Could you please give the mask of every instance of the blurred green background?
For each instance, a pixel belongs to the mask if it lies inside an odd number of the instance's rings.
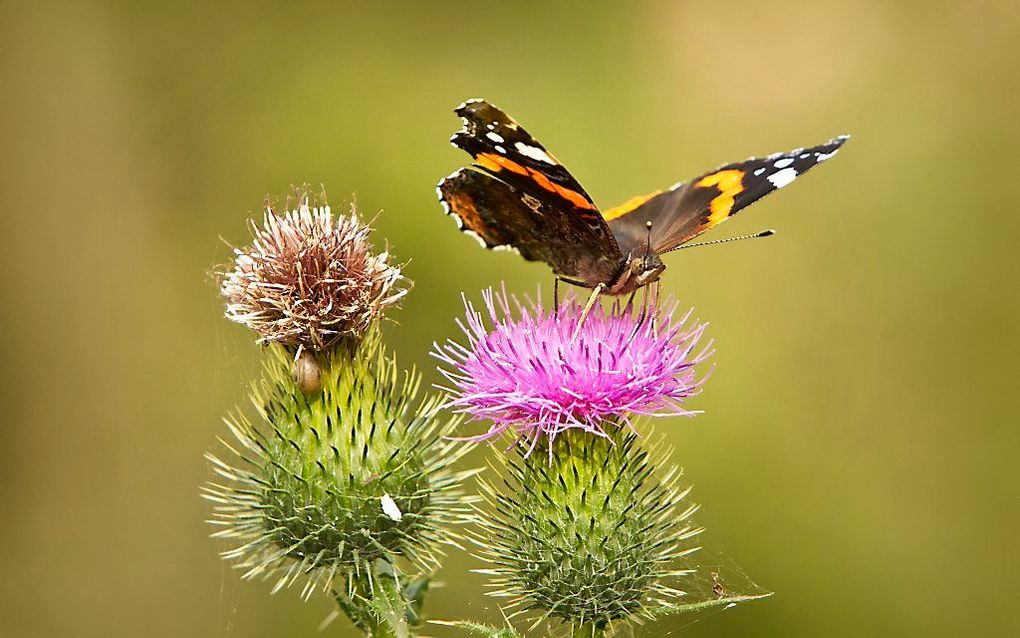
[[[1020,73],[1020,4],[1013,2],[822,2],[502,3],[230,3],[4,3],[0,5],[2,272],[2,462],[0,466],[0,635],[15,637],[243,637],[353,635],[342,623],[318,634],[329,601],[299,602],[296,590],[269,597],[267,583],[245,583],[217,558],[197,486],[211,475],[202,456],[225,431],[219,417],[245,399],[245,382],[258,372],[258,354],[247,331],[226,321],[209,270],[229,259],[228,243],[248,240],[244,218],[259,211],[264,194],[285,194],[293,182],[323,183],[335,205],[356,193],[361,210],[378,217],[376,242],[388,241],[417,285],[387,335],[404,363],[420,365],[434,382],[430,342],[454,335],[460,297],[502,280],[515,292],[551,282],[546,267],[481,250],[443,217],[432,188],[467,158],[446,143],[460,123],[450,110],[466,97],[484,96],[514,115],[567,164],[600,204],[611,205],[729,161],[854,134],[840,157],[711,234],[712,239],[774,226],[777,238],[670,255],[663,288],[696,307],[718,344],[717,372],[695,405],[708,414],[662,425],[695,487],[709,541],[776,596],[702,619],[661,624],[644,635],[727,636],[1017,636],[1018,496],[1016,416]],[[448,585],[429,602],[433,616],[498,620],[472,557],[454,552],[441,576]]]

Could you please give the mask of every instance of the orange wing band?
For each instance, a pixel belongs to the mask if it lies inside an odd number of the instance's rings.
[[[485,153],[478,155],[475,159],[479,166],[487,170],[494,172],[505,170],[530,178],[542,188],[556,194],[570,202],[574,207],[588,210],[594,210],[594,206],[583,196],[577,192],[554,183],[539,171],[521,165],[505,157],[495,154]]]
[[[652,198],[662,193],[662,190],[658,190],[645,195],[632,197],[632,198],[617,206],[607,210],[602,213],[605,220],[608,221],[625,215],[631,212]]]
[[[710,215],[705,226],[713,226],[725,220],[730,214],[735,203],[735,197],[744,190],[743,183],[744,171],[735,169],[720,171],[707,176],[697,182],[696,186],[705,188],[714,187],[718,188],[720,193],[712,199],[709,205]]]

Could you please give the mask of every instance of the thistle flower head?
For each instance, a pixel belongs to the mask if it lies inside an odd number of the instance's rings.
[[[466,301],[467,318],[460,325],[467,338],[466,347],[452,341],[434,347],[433,354],[449,367],[440,369],[452,386],[444,388],[451,396],[449,405],[477,420],[491,420],[490,430],[475,438],[486,439],[512,428],[534,445],[543,435],[551,439],[567,429],[578,428],[605,436],[605,422],[630,424],[631,415],[663,416],[696,414],[682,407],[684,400],[697,393],[705,377],[699,377],[694,367],[711,355],[711,344],[697,348],[707,324],[687,325],[691,312],[674,321],[675,305],[662,312],[614,303],[608,311],[597,303],[575,336],[583,306],[571,297],[554,310],[544,310],[540,303],[521,303],[514,299],[515,312],[507,295],[489,290],[484,293],[485,314]]]
[[[407,291],[397,285],[402,279],[400,268],[388,264],[388,253],[375,254],[368,240],[370,228],[360,222],[353,203],[349,214],[334,217],[328,205],[310,206],[307,192],[298,192],[296,207],[280,213],[267,204],[261,227],[252,220],[253,241],[247,247],[235,249],[234,269],[222,274],[221,293],[227,300],[226,317],[257,331],[260,343],[273,342],[323,351],[342,338],[359,339],[386,308],[397,303]]]

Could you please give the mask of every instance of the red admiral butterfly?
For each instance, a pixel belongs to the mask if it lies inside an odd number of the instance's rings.
[[[465,126],[450,139],[453,145],[473,155],[475,167],[460,169],[438,183],[437,192],[446,212],[455,216],[461,229],[479,239],[487,248],[516,250],[527,260],[548,262],[559,280],[589,288],[615,295],[628,293],[657,280],[665,267],[659,255],[676,249],[766,195],[785,186],[812,167],[832,157],[849,137],[841,136],[817,146],[726,165],[687,182],[631,199],[616,207],[601,212],[577,181],[547,150],[501,110],[482,100],[471,99],[455,109]],[[771,230],[754,236],[769,236]]]

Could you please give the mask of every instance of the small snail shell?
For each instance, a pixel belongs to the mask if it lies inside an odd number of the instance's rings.
[[[312,394],[320,390],[322,386],[322,376],[323,372],[320,364],[316,356],[309,350],[303,349],[300,354],[294,361],[292,367],[292,375],[299,388],[306,394]]]

